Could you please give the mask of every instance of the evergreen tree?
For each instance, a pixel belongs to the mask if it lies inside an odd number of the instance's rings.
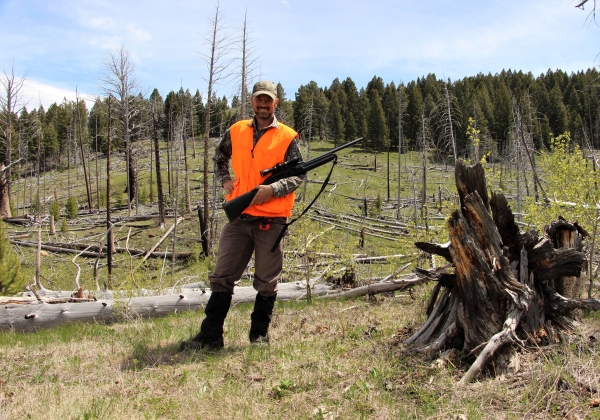
[[[88,130],[90,137],[90,145],[93,151],[97,147],[100,152],[106,155],[107,147],[107,141],[108,119],[106,101],[101,98],[97,98],[90,111],[87,123]]]
[[[295,129],[303,136],[308,136],[310,132],[311,138],[324,135],[322,124],[326,119],[328,107],[328,101],[322,89],[314,81],[310,81],[307,85],[301,85],[296,94],[293,108],[294,110],[294,117]]]
[[[562,134],[567,130],[568,116],[567,110],[565,105],[563,102],[563,96],[558,83],[556,83],[549,93],[548,102],[548,107],[546,111],[546,114],[551,131],[554,137],[556,137]]]
[[[361,88],[359,95],[358,106],[355,115],[357,126],[357,133],[358,137],[364,137],[367,141],[368,139],[368,122],[369,110],[370,106],[368,98],[365,90]],[[369,142],[365,141],[365,146]]]
[[[387,148],[388,143],[387,126],[383,108],[379,95],[378,90],[372,90],[372,98],[369,103],[368,132],[367,130],[368,137],[374,150],[381,152],[382,150]]]
[[[408,102],[407,109],[406,128],[405,132],[409,145],[414,146],[421,126],[421,117],[424,113],[424,105],[422,95],[420,90],[414,82],[412,82],[407,85],[407,90]]]
[[[0,294],[7,295],[13,295],[23,290],[26,280],[20,271],[20,262],[10,243],[4,222],[0,221]]]
[[[285,91],[281,83],[277,83],[277,90],[279,102],[278,106],[276,109],[276,116],[278,120],[289,126],[294,127],[294,114],[293,105],[291,101],[287,99]]]
[[[494,120],[495,124],[493,128],[493,136],[499,140],[499,147],[503,150],[506,145],[506,139],[508,135],[509,129],[513,123],[512,106],[512,102],[510,92],[507,85],[505,77],[500,77],[495,80],[496,88],[493,98],[495,119]]]
[[[193,97],[194,125],[194,136],[201,137],[205,131],[205,109],[203,101],[201,96],[199,90],[197,90]]]
[[[371,104],[373,98],[374,92],[378,92],[377,93],[380,99],[384,96],[385,90],[385,86],[382,78],[380,77],[374,76],[372,80],[367,84],[366,91],[368,97]]]
[[[345,121],[344,128],[344,138],[346,141],[350,141],[358,137],[357,134],[357,126],[354,117],[353,113],[349,113],[347,120]]]
[[[328,116],[328,122],[330,135],[333,140],[335,145],[344,138],[344,127],[339,103],[337,93],[334,93],[332,97],[329,105]]]
[[[395,83],[393,81],[386,86],[383,98],[382,99],[382,105],[387,123],[387,137],[390,143],[396,145],[398,144],[399,127],[399,98]]]
[[[421,79],[419,83],[417,83],[421,92],[422,97],[427,97],[427,95],[430,95],[435,103],[437,103],[441,100],[443,96],[443,92],[440,83],[437,79],[435,73],[429,73],[425,78]]]

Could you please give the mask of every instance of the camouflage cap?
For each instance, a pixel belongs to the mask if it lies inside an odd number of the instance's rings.
[[[269,96],[274,100],[277,99],[277,89],[275,84],[269,81],[264,80],[256,83],[253,88],[252,95],[253,97],[257,97],[258,95],[265,94]]]

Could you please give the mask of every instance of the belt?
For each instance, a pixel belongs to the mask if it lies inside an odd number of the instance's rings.
[[[257,216],[246,214],[241,214],[239,217],[240,220],[251,221],[259,221],[270,220],[274,223],[279,224],[285,224],[287,220],[287,218],[283,217],[271,217]]]
[[[249,215],[250,214],[241,214],[239,217],[240,220],[259,220],[266,219],[265,217]]]

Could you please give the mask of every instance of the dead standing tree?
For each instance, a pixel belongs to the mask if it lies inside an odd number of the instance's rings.
[[[0,80],[3,91],[3,96],[0,96],[0,117],[3,121],[0,125],[0,134],[3,138],[4,148],[4,160],[0,164],[0,218],[11,217],[10,203],[11,185],[12,143],[12,136],[14,128],[13,123],[21,109],[19,104],[23,87],[25,82],[25,75],[21,76],[15,76],[14,67],[7,74],[6,70]]]
[[[207,66],[208,75],[206,79],[208,86],[205,120],[203,168],[203,211],[199,208],[198,213],[200,218],[201,230],[201,239],[204,255],[209,256],[211,252],[212,244],[209,232],[209,161],[210,145],[209,138],[211,129],[210,125],[212,100],[214,87],[219,82],[229,77],[229,68],[233,60],[229,55],[231,48],[231,42],[222,24],[222,16],[218,0],[216,4],[214,18],[209,19],[210,29],[208,33],[203,36],[209,49],[208,53],[201,53],[201,57]]]
[[[88,171],[85,157],[84,138],[83,125],[81,113],[81,108],[79,98],[79,94],[76,88],[76,112],[77,118],[76,137],[78,138],[80,147],[81,157],[85,181],[86,190],[88,205],[88,211],[91,213],[93,209],[91,188],[90,184],[90,180],[88,176]],[[38,180],[39,178],[39,163],[38,165]],[[39,158],[39,150],[38,152],[38,160]],[[86,121],[88,116],[85,116]],[[39,196],[39,190],[38,193]]]
[[[157,192],[159,212],[159,223],[162,230],[165,225],[165,209],[162,178],[161,167],[160,145],[159,142],[159,124],[157,112],[157,101],[156,97],[151,97],[152,107],[153,137],[155,157],[156,176]]]
[[[254,47],[250,38],[250,33],[248,26],[247,12],[246,11],[241,30],[241,34],[237,42],[240,55],[240,65],[239,69],[240,85],[240,112],[239,116],[241,120],[249,118],[248,117],[250,106],[250,101],[248,95],[248,86],[253,74],[256,69],[256,64],[257,58],[254,58],[257,48]]]
[[[131,203],[137,196],[137,168],[135,157],[132,152],[131,140],[133,127],[132,116],[138,112],[137,106],[135,104],[136,89],[138,89],[138,83],[134,76],[135,67],[129,57],[129,53],[124,47],[120,47],[116,52],[110,52],[108,59],[103,63],[107,73],[101,78],[102,88],[107,96],[113,96],[116,100],[115,105],[117,106],[119,115],[121,134],[124,143],[127,171],[127,182],[128,206],[129,216],[131,216]]]
[[[509,355],[513,347],[509,344],[536,345],[558,341],[563,333],[573,327],[572,311],[577,308],[593,310],[600,310],[600,302],[593,299],[572,299],[563,297],[552,287],[554,280],[567,276],[579,276],[585,259],[582,253],[572,248],[555,248],[552,239],[540,236],[535,230],[525,233],[520,231],[504,195],[496,193],[488,200],[484,171],[480,163],[470,168],[459,161],[454,172],[461,208],[454,211],[448,221],[450,242],[444,245],[415,243],[419,249],[443,257],[454,266],[454,273],[418,270],[422,274],[438,282],[433,291],[427,312],[428,318],[424,325],[403,343],[407,350],[434,355],[447,349],[457,349],[470,357],[478,356],[460,383],[471,382],[490,361],[495,362],[496,372],[506,369],[499,355]]]

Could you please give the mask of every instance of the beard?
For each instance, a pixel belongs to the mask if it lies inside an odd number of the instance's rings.
[[[256,112],[255,113],[257,117],[257,118],[264,119],[269,119],[273,114],[271,110],[269,109],[258,109],[254,111]]]

